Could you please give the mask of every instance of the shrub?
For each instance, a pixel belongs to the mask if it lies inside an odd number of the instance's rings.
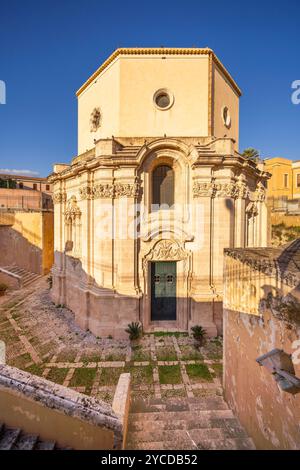
[[[49,288],[52,289],[53,281],[53,279],[51,275],[47,278],[48,285],[49,283]]]
[[[8,288],[8,286],[6,284],[2,283],[0,283],[0,295],[4,295],[6,291]]]
[[[192,335],[195,341],[201,345],[202,345],[205,339],[207,334],[205,329],[201,326],[200,325],[196,325],[191,328]]]
[[[138,322],[131,322],[128,326],[125,331],[129,334],[129,339],[132,340],[138,340],[142,335],[142,325]]]

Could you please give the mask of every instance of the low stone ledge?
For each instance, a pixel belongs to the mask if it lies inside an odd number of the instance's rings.
[[[111,406],[104,402],[95,398],[86,396],[76,391],[54,383],[48,380],[6,365],[0,365],[0,392],[6,392],[17,397],[24,398],[39,405],[76,419],[86,424],[106,429],[114,434],[114,448],[121,448],[123,439],[123,424],[120,417],[114,412]]]
[[[116,389],[113,401],[112,408],[113,410],[119,418],[121,422],[122,426],[123,442],[123,448],[125,448],[128,420],[129,411],[130,403],[130,386],[131,380],[130,373],[124,373],[120,375],[118,383]]]

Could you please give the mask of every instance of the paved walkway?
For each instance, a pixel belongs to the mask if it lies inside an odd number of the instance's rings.
[[[84,332],[75,325],[72,312],[62,306],[55,306],[51,301],[46,278],[42,278],[27,288],[1,298],[0,309],[0,338],[6,343],[8,364],[26,370],[82,392],[111,402],[120,373],[127,371],[131,372],[133,388],[132,395],[145,398],[192,397],[222,394],[220,379],[222,371],[222,344],[219,338],[209,341],[206,346],[199,351],[194,348],[193,340],[186,335],[157,333],[145,336],[137,347],[131,348],[128,341],[117,341],[107,338],[95,338],[90,332]]]

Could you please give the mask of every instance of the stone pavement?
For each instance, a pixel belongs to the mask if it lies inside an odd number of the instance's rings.
[[[132,348],[128,340],[118,341],[108,338],[97,338],[90,333],[82,331],[74,322],[73,313],[61,305],[53,305],[45,276],[26,288],[0,298],[0,339],[6,343],[7,363],[60,384],[111,403],[119,377],[122,372],[130,372],[132,380],[132,403],[129,425],[128,448],[173,448],[216,448],[216,446],[236,448],[252,446],[222,398],[222,338],[210,339],[205,346],[199,350],[194,347],[193,340],[187,334],[158,332],[145,335],[137,346]]]
[[[131,348],[129,341],[118,341],[108,338],[97,338],[88,332],[84,332],[75,325],[72,312],[62,306],[55,306],[51,301],[46,279],[41,278],[29,287],[0,298],[0,337],[6,344],[8,364],[26,370],[82,392],[111,402],[120,373],[131,372],[132,378],[132,395],[147,398],[210,396],[222,393],[220,379],[222,371],[222,344],[219,338],[210,341],[200,352],[194,348],[192,339],[186,335],[173,333],[168,335],[159,332],[149,335],[145,335],[138,346]]]

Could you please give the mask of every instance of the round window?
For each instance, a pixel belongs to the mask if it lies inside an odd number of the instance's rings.
[[[158,109],[163,110],[169,109],[172,105],[174,101],[174,97],[173,96],[168,90],[164,89],[161,89],[155,92],[153,99],[155,104]]]
[[[222,109],[222,116],[224,125],[228,128],[230,128],[231,124],[231,117],[228,109],[225,105]]]

